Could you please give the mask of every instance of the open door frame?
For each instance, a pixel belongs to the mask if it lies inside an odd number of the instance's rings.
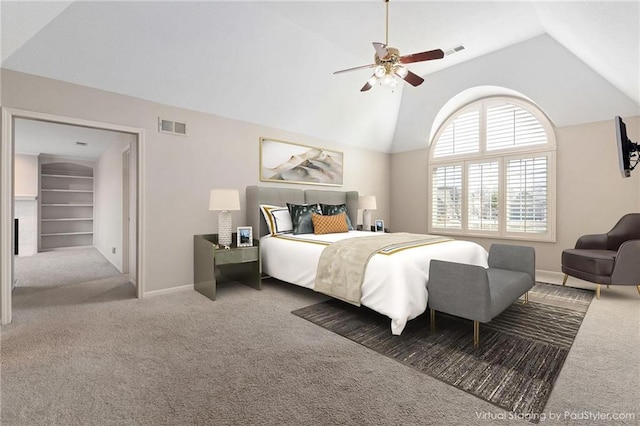
[[[137,287],[137,271],[135,253],[136,246],[135,231],[135,221],[132,225],[131,218],[135,220],[137,201],[137,196],[135,188],[132,184],[136,182],[134,173],[136,168],[135,161],[135,147],[128,146],[121,151],[122,161],[122,237],[122,274],[129,274],[130,282]]]
[[[134,134],[137,139],[136,157],[137,161],[136,191],[137,195],[136,222],[136,247],[137,251],[136,268],[137,276],[136,283],[138,299],[144,296],[144,255],[143,251],[144,233],[144,199],[144,160],[145,156],[144,129],[86,120],[49,114],[3,107],[1,119],[0,174],[0,321],[3,325],[12,322],[12,297],[11,292],[14,275],[12,241],[13,237],[14,195],[14,119],[20,118],[67,124]]]

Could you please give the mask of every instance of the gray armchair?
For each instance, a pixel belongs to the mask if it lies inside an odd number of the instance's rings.
[[[604,234],[597,234],[585,235],[579,238],[574,249],[564,250],[562,254],[562,270],[564,274],[563,285],[565,285],[569,275],[596,284],[596,297],[600,300],[600,285],[635,285],[640,294],[640,212],[624,215],[611,230]]]
[[[439,311],[474,321],[474,347],[479,346],[479,322],[488,322],[525,294],[524,304],[528,302],[528,292],[535,283],[535,250],[531,247],[493,244],[489,250],[488,264],[489,268],[445,261],[431,260],[428,285],[428,301],[431,317],[431,329],[435,330],[435,312]]]

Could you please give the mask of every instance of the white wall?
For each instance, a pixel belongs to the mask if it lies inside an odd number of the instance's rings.
[[[18,252],[19,256],[31,256],[37,252],[38,242],[37,226],[38,216],[37,204],[38,186],[38,157],[35,155],[21,154],[14,154],[14,217],[18,219]]]
[[[123,223],[122,180],[123,173],[122,164],[122,152],[126,147],[135,142],[135,136],[128,134],[120,133],[109,145],[99,158],[96,165],[94,199],[94,245],[121,273],[123,262]],[[115,247],[115,254],[111,251]]]
[[[144,268],[146,291],[160,290],[193,283],[193,235],[217,232],[217,214],[208,210],[208,195],[211,188],[237,188],[241,190],[241,206],[245,205],[244,187],[259,183],[259,138],[262,136],[343,151],[345,164],[344,186],[326,189],[356,190],[363,194],[376,195],[379,207],[373,217],[389,223],[389,154],[348,147],[340,141],[329,141],[254,124],[160,104],[90,88],[7,70],[2,70],[2,106],[141,128],[145,130],[145,151],[140,153],[144,163],[145,198],[141,200],[145,210],[145,234],[141,246],[145,261]],[[157,131],[158,116],[187,123],[189,135],[185,137],[162,134]],[[246,225],[245,211],[233,212],[233,226]],[[308,188],[320,188],[316,186],[297,186]]]
[[[537,269],[559,272],[562,250],[573,247],[578,237],[585,234],[608,232],[620,217],[627,213],[640,211],[640,167],[627,179],[622,178],[618,168],[617,151],[614,121],[610,120],[558,128],[556,132],[557,140],[557,231],[555,243],[521,242],[508,239],[507,244],[524,244],[536,247]],[[427,226],[430,215],[427,204],[427,192],[429,187],[428,164],[428,149],[391,155],[391,185],[392,203],[391,216],[396,231],[427,232]],[[629,138],[635,142],[640,141],[640,116],[624,117]],[[496,240],[488,238],[464,238],[477,242],[487,248]]]
[[[629,116],[640,114],[640,105],[628,97],[548,35],[545,34],[506,48],[459,64],[429,75],[420,87],[409,90],[404,90],[393,143],[392,152],[400,152],[428,147],[431,127],[440,110],[451,98],[468,89],[480,86],[498,86],[519,92],[539,105],[547,114],[555,125],[561,127],[611,119],[616,115]]]
[[[391,164],[392,219],[394,230],[405,230],[413,232],[426,232],[430,213],[427,207],[429,138],[435,121],[444,118],[437,115],[448,101],[469,89],[493,86],[524,95],[541,107],[557,127],[557,228],[556,243],[524,243],[536,247],[538,269],[560,271],[560,256],[563,249],[573,247],[579,235],[608,231],[623,214],[640,210],[640,167],[630,179],[622,180],[618,169],[613,116],[633,117],[625,120],[632,140],[640,139],[638,131],[640,106],[603,78],[547,34],[534,38],[432,74],[416,91],[404,90],[395,136]],[[488,248],[494,240],[485,238],[472,239]]]
[[[19,154],[15,154],[14,159],[14,196],[27,197],[37,197],[38,193],[38,159],[37,155]]]

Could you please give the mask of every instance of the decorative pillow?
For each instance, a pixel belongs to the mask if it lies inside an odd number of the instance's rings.
[[[347,212],[347,208],[346,204],[335,205],[325,204],[320,204],[323,215],[335,215],[344,212],[346,217],[346,221],[348,226],[348,230],[354,230],[354,227],[353,227]]]
[[[325,215],[313,214],[311,215],[314,228],[314,234],[344,233],[348,232],[347,220],[346,213],[342,212],[335,215]]]
[[[275,235],[289,233],[293,232],[293,227],[290,214],[288,209],[289,208],[269,205],[261,205],[260,207],[266,223],[267,223],[271,235]]]
[[[313,233],[313,225],[311,217],[311,213],[322,214],[319,204],[306,204],[300,205],[287,203],[293,226],[293,234],[300,234]]]

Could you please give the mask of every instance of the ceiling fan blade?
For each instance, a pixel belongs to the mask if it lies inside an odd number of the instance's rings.
[[[434,49],[436,50],[427,51],[403,56],[399,58],[399,62],[404,64],[409,63],[425,61],[431,60],[440,59],[444,57],[444,52],[440,49]]]
[[[347,69],[339,70],[340,71],[336,71],[332,74],[338,74],[352,71],[361,69],[372,68],[376,66],[376,64],[370,64],[368,65],[360,66]]]
[[[376,42],[372,43],[378,57],[378,58],[382,59],[388,56],[389,53],[386,45],[382,43]]]
[[[375,73],[365,84],[361,89],[360,91],[363,92],[370,90],[373,86],[373,85],[371,82],[375,80]]]
[[[403,78],[402,75],[397,72],[395,73],[396,75],[415,87],[416,86],[418,86],[425,81],[424,80],[423,78],[410,71],[407,70],[406,69],[407,73]]]

